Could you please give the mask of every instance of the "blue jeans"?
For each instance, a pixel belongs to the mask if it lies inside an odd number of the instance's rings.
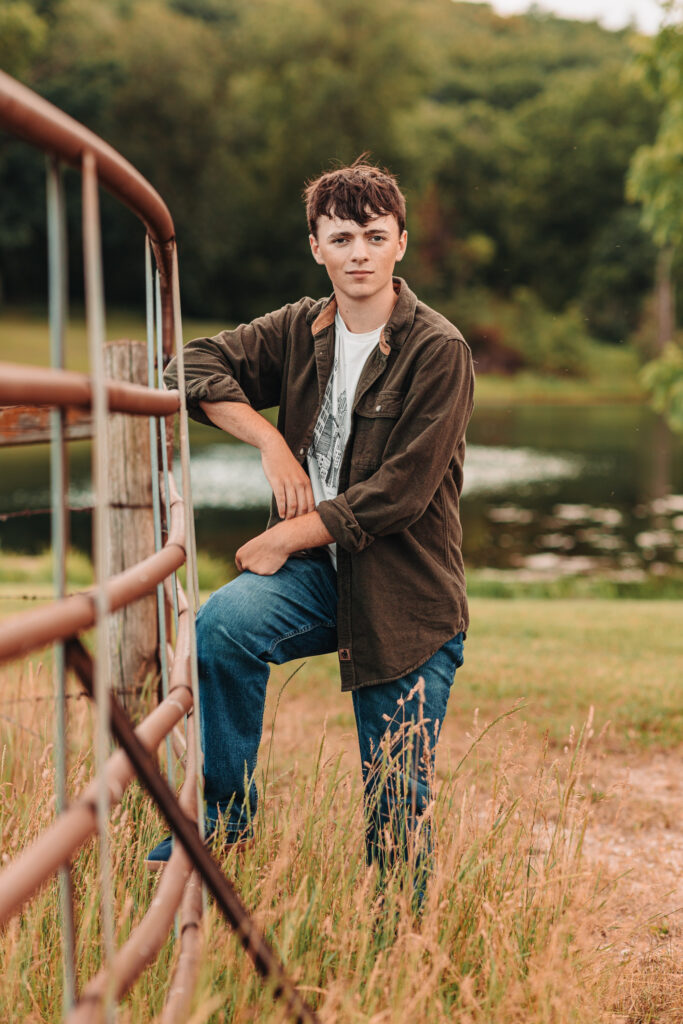
[[[270,663],[280,664],[294,659],[336,651],[336,574],[330,560],[293,558],[272,576],[260,576],[247,571],[214,593],[198,613],[197,624],[201,720],[208,830],[221,818],[228,843],[247,830],[256,811],[258,796],[254,777],[261,734]],[[430,802],[435,750],[455,672],[463,661],[463,633],[455,635],[422,666],[402,679],[353,691],[352,696],[360,748],[366,812],[366,850],[368,862],[393,863],[397,854],[407,858],[410,838],[419,830],[420,819]]]

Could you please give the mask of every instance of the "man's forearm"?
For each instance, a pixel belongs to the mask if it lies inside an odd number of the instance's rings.
[[[323,546],[333,542],[334,538],[325,526],[318,512],[314,511],[278,524],[270,529],[281,532],[283,545],[289,554],[309,548]]]
[[[201,409],[214,424],[238,439],[260,449],[264,473],[273,490],[280,518],[290,519],[313,511],[315,504],[309,477],[290,450],[282,434],[254,409],[250,405],[240,402],[200,402]]]
[[[282,437],[274,426],[249,405],[243,402],[200,402],[200,407],[211,421],[218,427],[236,438],[262,450],[269,443],[282,441]]]
[[[249,541],[238,550],[235,558],[236,566],[240,571],[248,570],[261,575],[273,574],[279,570],[291,554],[307,548],[323,546],[331,542],[333,538],[323,523],[318,513],[315,511],[281,522]]]

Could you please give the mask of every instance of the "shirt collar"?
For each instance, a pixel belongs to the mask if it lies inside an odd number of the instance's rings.
[[[393,285],[397,296],[397,300],[385,328],[383,341],[393,348],[400,349],[413,325],[417,303],[417,298],[402,278],[393,278]],[[333,324],[337,310],[337,303],[334,294],[314,305],[307,315],[307,321],[311,327],[312,334],[316,336]]]

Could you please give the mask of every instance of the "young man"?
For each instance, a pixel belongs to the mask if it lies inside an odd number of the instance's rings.
[[[325,300],[302,299],[232,331],[190,342],[184,350],[189,414],[259,448],[274,499],[268,528],[239,549],[235,560],[241,575],[212,595],[197,616],[197,636],[208,833],[221,824],[229,843],[243,837],[257,808],[254,778],[270,664],[333,651],[338,652],[342,690],[351,691],[358,733],[367,813],[366,852],[381,868],[407,856],[420,830],[429,842],[428,809],[435,748],[468,623],[459,516],[466,428],[473,406],[472,356],[458,329],[419,300],[392,271],[406,251],[405,201],[392,175],[359,161],[321,175],[305,192],[312,256],[329,274],[334,294]],[[169,858],[170,840],[150,854],[151,867]],[[277,430],[256,410],[279,405]],[[174,361],[165,374],[169,387],[178,386]]]

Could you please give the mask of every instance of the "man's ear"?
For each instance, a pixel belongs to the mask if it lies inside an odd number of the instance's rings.
[[[407,230],[404,230],[399,238],[397,254],[396,261],[398,262],[402,260],[406,250],[408,238]]]
[[[309,241],[313,257],[316,262],[321,265],[324,265],[324,260],[321,254],[319,244],[315,236],[311,233],[309,236]]]

